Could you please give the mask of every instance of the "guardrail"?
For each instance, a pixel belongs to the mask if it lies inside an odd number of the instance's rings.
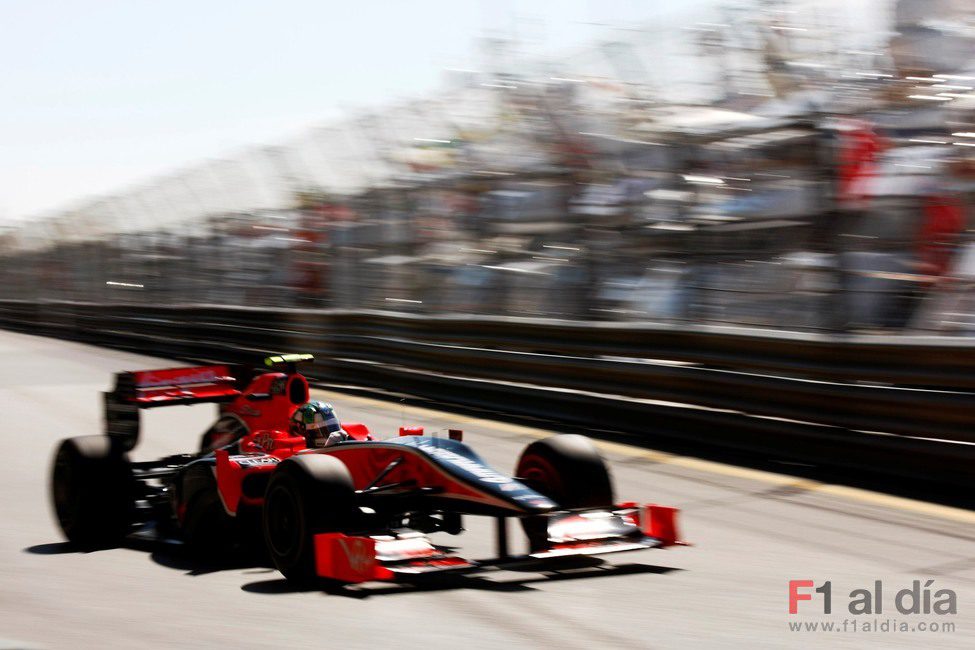
[[[468,405],[564,421],[590,428],[614,428],[655,437],[726,447],[785,459],[963,485],[975,485],[975,342],[963,339],[792,334],[724,327],[684,327],[550,321],[509,318],[444,316],[188,305],[146,306],[0,301],[0,326],[162,356],[247,362],[272,351],[308,351],[318,359],[309,376],[324,381],[371,386]]]

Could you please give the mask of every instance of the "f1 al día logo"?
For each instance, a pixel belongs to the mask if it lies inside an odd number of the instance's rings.
[[[856,587],[848,591],[844,588],[834,587],[833,581],[826,580],[817,585],[817,581],[808,578],[788,581],[788,612],[790,616],[829,616],[830,618],[815,621],[789,620],[790,631],[830,632],[955,632],[955,620],[958,610],[958,599],[955,591],[937,584],[934,579],[914,580],[907,584],[886,584],[881,580],[875,580],[871,586]],[[844,615],[841,621],[836,615]]]

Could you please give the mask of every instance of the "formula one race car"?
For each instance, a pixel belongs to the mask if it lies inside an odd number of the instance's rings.
[[[288,427],[296,410],[309,401],[309,385],[296,364],[311,360],[311,355],[285,355],[266,358],[264,372],[223,365],[118,373],[114,390],[105,394],[107,434],[62,440],[53,464],[52,493],[57,520],[70,543],[87,548],[116,545],[132,533],[181,538],[193,552],[226,554],[247,537],[257,540],[287,579],[303,582],[324,579],[349,583],[449,570],[475,570],[500,563],[678,545],[675,508],[615,502],[608,468],[592,443],[582,435],[558,435],[529,444],[517,461],[514,478],[490,468],[462,439],[462,432],[452,429],[446,438],[423,435],[422,427],[402,427],[396,437],[376,441],[365,424],[341,422],[343,442],[321,448]],[[199,451],[148,462],[131,462],[126,455],[138,442],[140,409],[202,402],[218,402],[221,417],[202,437]],[[499,557],[489,562],[468,561],[429,541],[428,532],[461,533],[463,514],[495,517]],[[507,518],[519,518],[528,539],[528,554],[513,557],[508,551]]]

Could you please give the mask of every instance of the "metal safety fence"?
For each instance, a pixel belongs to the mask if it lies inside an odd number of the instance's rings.
[[[132,305],[56,302],[0,301],[0,327],[180,359],[252,362],[268,352],[291,351],[314,352],[317,360],[308,375],[325,383],[363,386],[596,429],[616,429],[638,434],[648,442],[664,439],[760,454],[770,457],[941,483],[975,485],[975,342],[932,337],[892,337],[773,332],[731,327],[644,325],[465,316],[430,316],[384,312],[252,308],[194,305]]]

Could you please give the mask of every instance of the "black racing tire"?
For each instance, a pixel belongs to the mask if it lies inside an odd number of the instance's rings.
[[[215,423],[201,436],[200,447],[200,454],[205,454],[232,444],[236,442],[249,433],[249,427],[240,419],[233,416],[223,416]]]
[[[530,488],[548,497],[561,507],[566,509],[608,507],[614,504],[614,494],[611,477],[607,465],[597,449],[587,437],[575,434],[563,434],[533,442],[524,449],[516,465],[515,476]],[[543,517],[527,517],[520,520],[533,551],[545,546],[547,539],[547,520]]]
[[[567,509],[611,506],[614,501],[612,482],[608,468],[596,447],[587,437],[575,434],[563,434],[533,442],[522,452],[516,467],[515,475],[528,486],[550,498],[560,506]]]
[[[132,529],[135,509],[135,481],[128,458],[116,442],[107,436],[85,436],[62,440],[55,454],[51,477],[51,494],[56,518],[63,533],[69,542],[82,549],[87,550],[117,546]]]
[[[272,474],[266,490],[263,517],[264,536],[268,554],[276,568],[290,581],[301,584],[310,584],[318,581],[315,566],[314,535],[326,532],[343,532],[353,528],[359,517],[359,511],[355,504],[355,492],[351,476],[344,463],[335,457],[319,454],[305,454],[287,459],[279,464]]]
[[[216,480],[213,474],[213,465],[201,463],[190,466],[182,480],[185,509],[181,523],[181,533],[187,549],[191,556],[202,560],[213,561],[226,558],[235,547],[237,540],[235,519],[227,513],[219,494]]]

